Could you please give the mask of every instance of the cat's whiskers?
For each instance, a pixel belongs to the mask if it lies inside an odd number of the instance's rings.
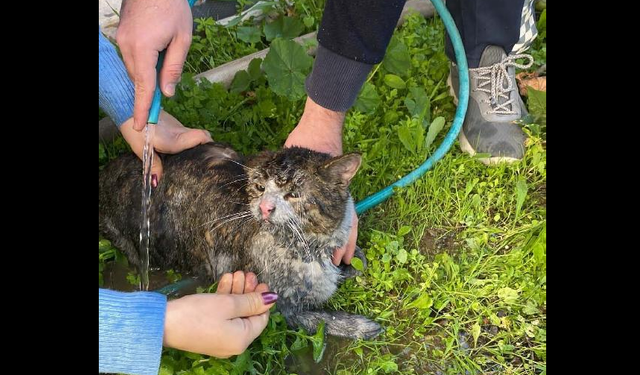
[[[311,250],[309,244],[303,234],[299,226],[295,220],[289,219],[287,223],[292,231],[305,247],[307,257],[311,255]]]
[[[237,179],[224,184],[220,186],[220,188],[225,187],[234,183],[245,180],[247,180],[250,178],[246,175],[243,176],[245,177],[239,178]],[[247,185],[246,183],[245,186]]]
[[[249,203],[245,203],[233,201],[226,201],[226,202],[235,204],[239,205],[250,206],[250,204]]]
[[[234,213],[220,217],[214,219],[207,222],[206,222],[199,227],[198,228],[202,227],[207,225],[214,224],[218,221],[227,219],[235,216],[240,215],[250,214],[252,212],[248,210],[245,211],[241,211],[241,212]]]
[[[203,195],[207,193],[211,193],[212,192],[208,189],[204,189],[194,200],[194,202],[198,202]],[[238,179],[225,184],[220,186],[215,189],[225,187],[230,184],[236,182],[238,182],[244,180],[248,180],[248,175],[244,178]],[[248,185],[248,181],[247,183],[241,185],[236,189],[233,191],[239,191]]]
[[[303,231],[302,227],[303,227],[301,218],[306,212],[302,203],[303,201],[307,201],[307,196],[308,195],[303,192],[301,194],[301,199],[299,199],[296,203],[298,210],[299,214],[297,220],[298,218],[298,227],[299,227],[301,231]],[[307,243],[309,248],[316,248],[318,243],[318,239],[315,237],[311,237],[309,241],[309,239],[307,239]]]
[[[237,220],[246,218],[254,216],[252,214],[248,213],[249,214],[245,214],[228,219],[209,230],[209,232],[212,232],[221,227],[229,223],[229,222]]]
[[[238,165],[251,171],[253,171],[256,169],[254,168],[249,167],[246,165],[231,159],[224,159]]]

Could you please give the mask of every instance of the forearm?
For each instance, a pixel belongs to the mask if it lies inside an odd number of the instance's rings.
[[[123,62],[118,55],[114,47],[102,34],[99,29],[99,107],[115,122],[118,127],[128,119],[133,116],[134,100],[134,86],[129,77]]]
[[[165,295],[149,292],[123,293],[99,288],[99,372],[144,375],[157,375],[159,368],[162,349],[165,317],[167,302]]]
[[[381,62],[403,8],[405,0],[327,0],[318,36],[319,45],[313,69],[306,82],[306,92],[314,102],[325,108],[339,112],[346,112],[353,104],[373,65]]]

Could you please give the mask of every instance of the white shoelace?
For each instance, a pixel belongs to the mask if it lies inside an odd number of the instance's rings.
[[[492,110],[488,111],[488,114],[500,114],[507,115],[516,113],[511,106],[514,100],[509,98],[511,91],[517,88],[510,76],[508,72],[509,67],[524,69],[531,67],[534,61],[532,56],[527,54],[519,54],[505,57],[502,61],[491,66],[469,69],[470,73],[474,73],[478,83],[476,90],[486,92],[490,98],[487,102],[491,104]],[[522,58],[528,59],[528,64],[518,64],[515,60]]]

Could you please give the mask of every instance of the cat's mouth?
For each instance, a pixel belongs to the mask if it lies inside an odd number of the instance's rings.
[[[262,225],[266,227],[274,227],[278,226],[278,223],[274,220],[272,216],[267,217],[263,217],[259,210],[256,211],[258,212],[254,211],[253,215],[254,219]]]

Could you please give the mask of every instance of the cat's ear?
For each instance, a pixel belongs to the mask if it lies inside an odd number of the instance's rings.
[[[356,153],[350,153],[344,155],[332,158],[319,168],[319,174],[326,179],[333,182],[348,185],[360,167],[362,158],[360,154]]]

